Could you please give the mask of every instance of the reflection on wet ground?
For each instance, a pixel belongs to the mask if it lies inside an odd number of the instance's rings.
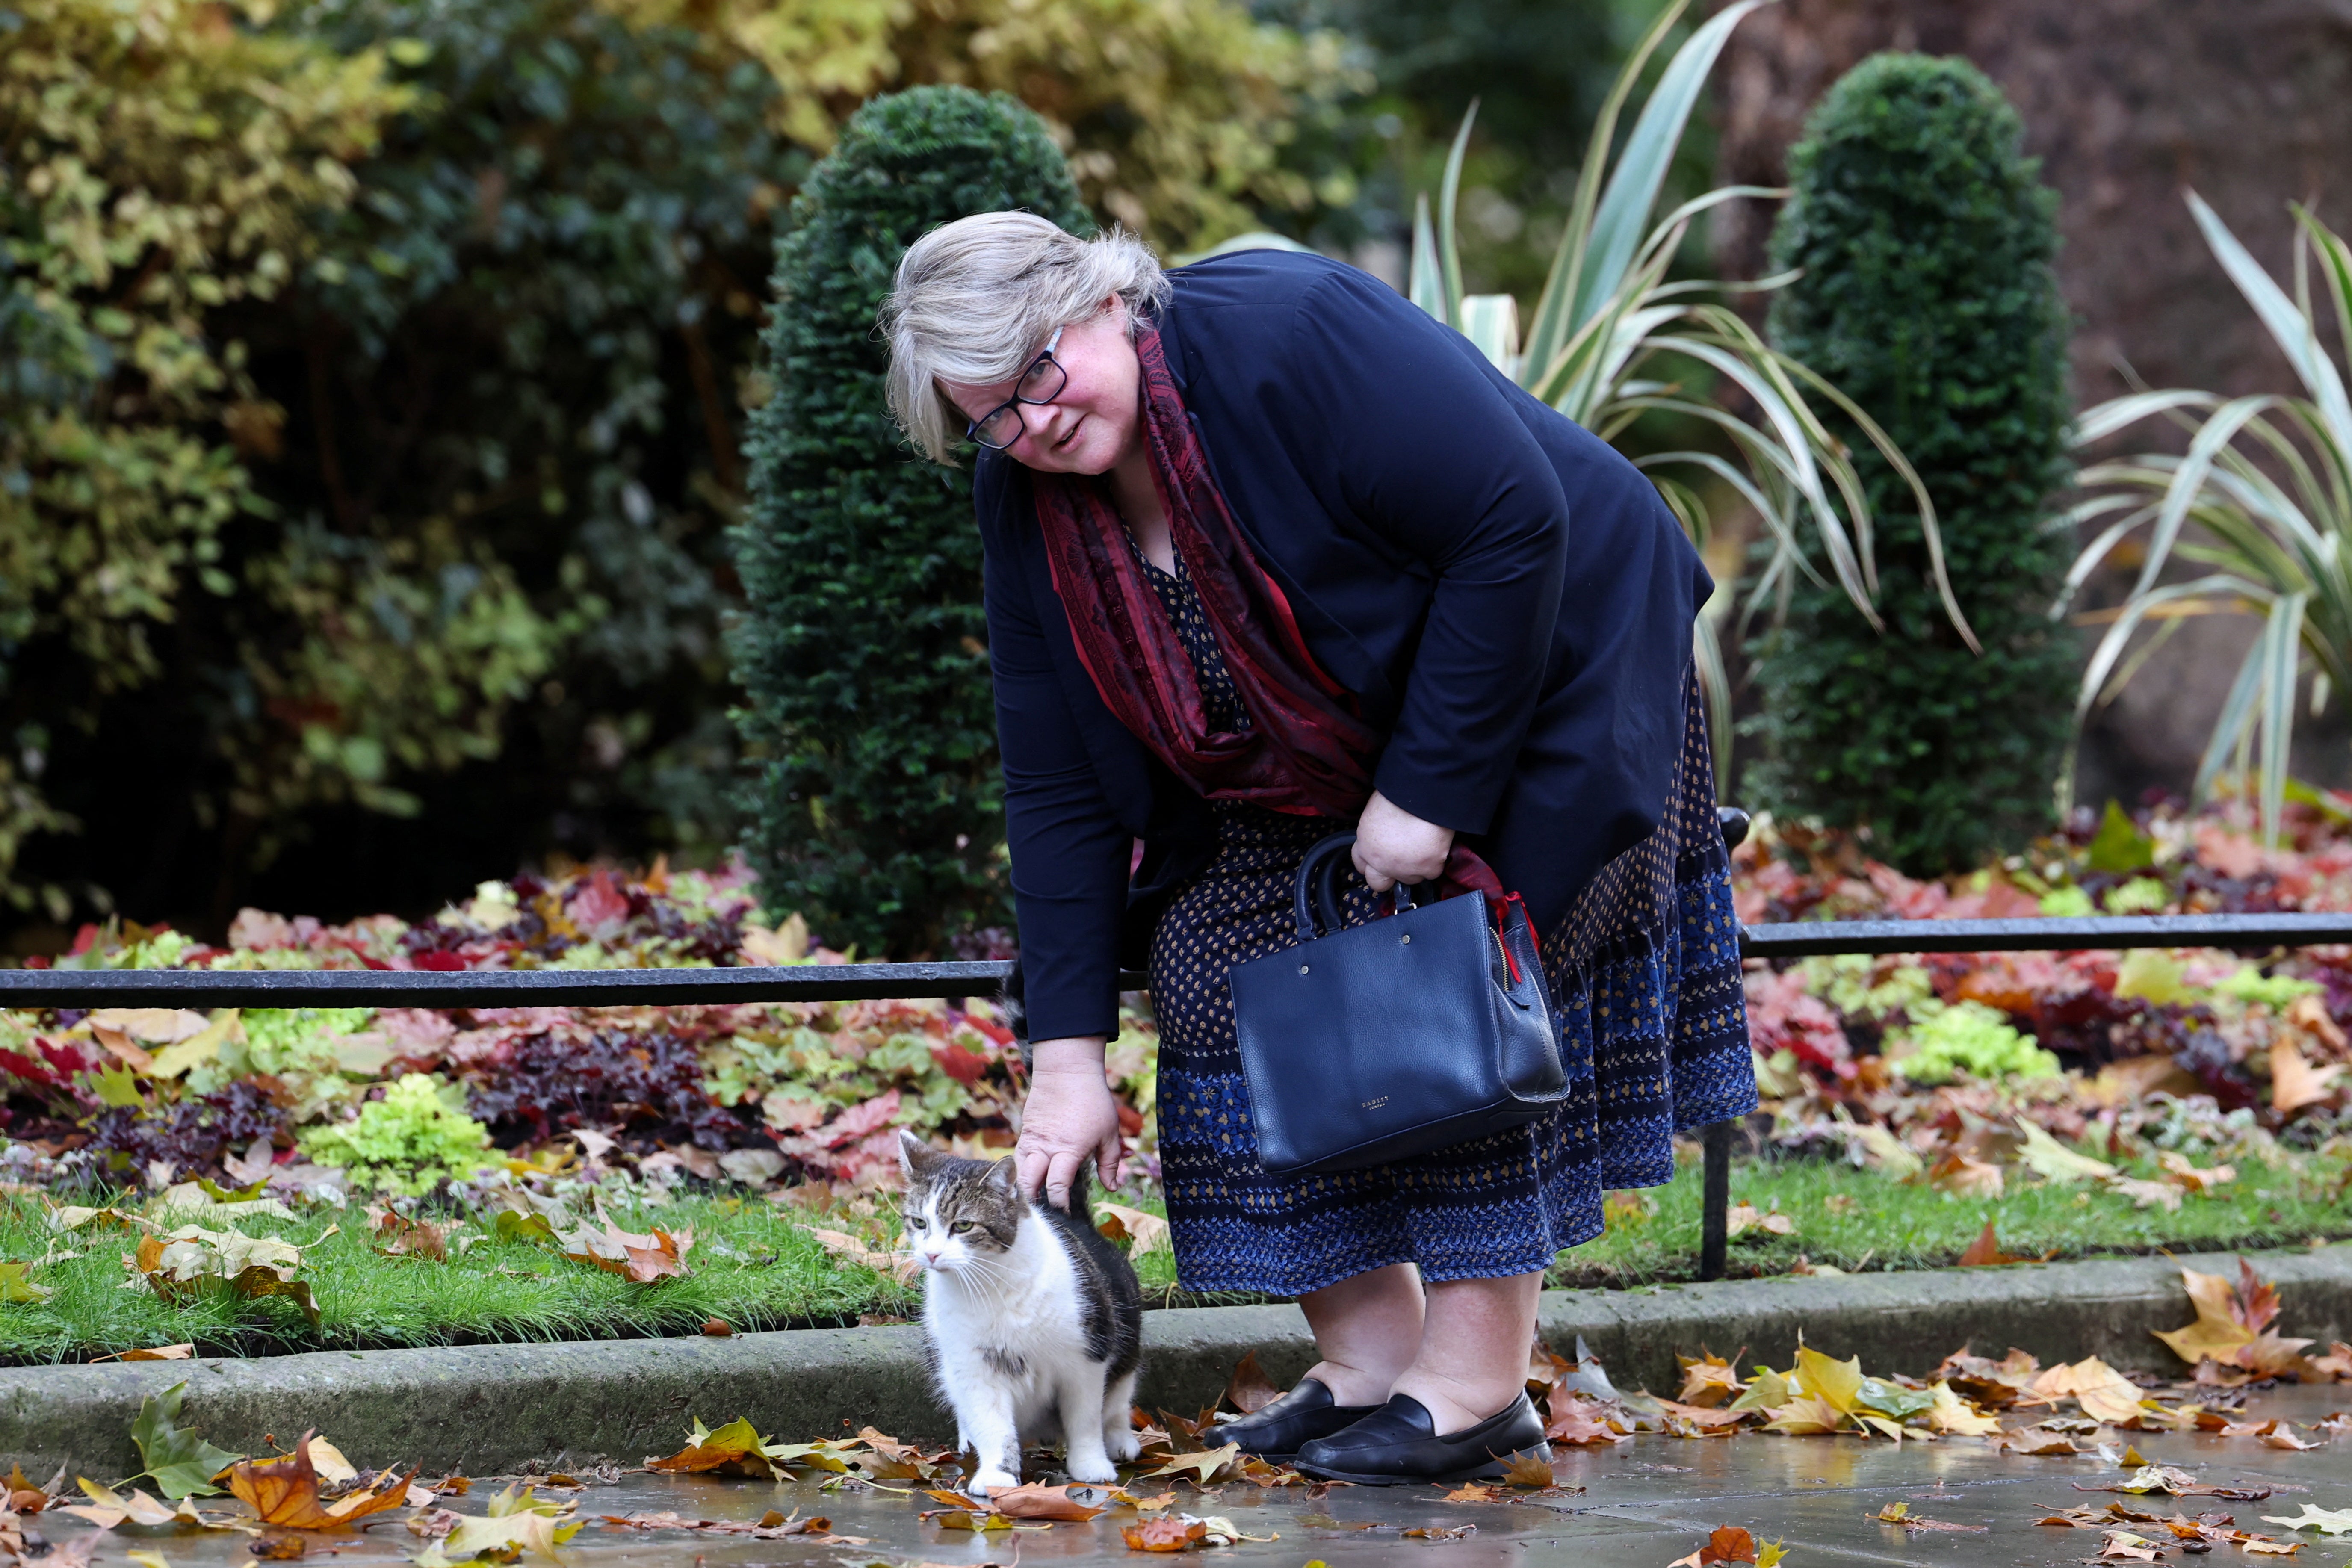
[[[2074,1489],[2112,1486],[2126,1473],[2100,1455],[2028,1458],[1967,1438],[1904,1442],[1746,1434],[1724,1440],[1641,1436],[1608,1449],[1564,1451],[1554,1467],[1560,1489],[1533,1500],[1449,1503],[1441,1489],[1267,1488],[1232,1482],[1202,1494],[1180,1483],[1173,1510],[1223,1517],[1249,1540],[1199,1555],[1243,1565],[1434,1563],[1455,1568],[1538,1563],[1660,1568],[1697,1550],[1716,1526],[1735,1525],[1787,1546],[1789,1568],[1840,1562],[2024,1567],[2094,1561],[2103,1543],[2099,1531],[2037,1525],[2055,1510],[2124,1501],[2150,1513],[2226,1511],[2242,1527],[2305,1544],[2290,1561],[2335,1568],[2352,1543],[2263,1523],[2261,1515],[2352,1508],[2352,1439],[2292,1453],[2248,1438],[2162,1433],[2128,1435],[2146,1460],[2191,1470],[2201,1483],[2273,1492],[2265,1501],[2124,1497]],[[939,1505],[920,1492],[850,1484],[773,1483],[637,1473],[572,1494],[587,1527],[561,1552],[573,1564],[1003,1564],[1102,1559],[1140,1563],[1120,1536],[1139,1517],[1119,1510],[1090,1521],[975,1534],[919,1517]],[[173,1568],[238,1568],[255,1555],[248,1535],[122,1526],[99,1543],[94,1562],[128,1563],[130,1552],[159,1552]],[[831,1536],[759,1540],[698,1530],[612,1528],[602,1516],[672,1512],[685,1520],[757,1521],[772,1511],[828,1518]],[[360,1534],[307,1536],[308,1560],[396,1564],[426,1547],[397,1514]],[[2306,1427],[2352,1403],[2352,1390],[2324,1384],[2255,1394],[2247,1415],[2283,1417]],[[1900,1501],[1916,1516],[1983,1531],[1910,1531],[1870,1517]],[[81,1521],[54,1513],[34,1522],[57,1546],[70,1547],[89,1531]],[[1451,1540],[1407,1539],[1403,1531],[1468,1526],[1475,1532]],[[478,1485],[453,1506],[478,1514],[495,1488]],[[2224,1545],[2215,1562],[2245,1555]]]

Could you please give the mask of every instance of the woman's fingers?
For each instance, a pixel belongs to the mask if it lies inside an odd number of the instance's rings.
[[[1101,1184],[1106,1190],[1116,1190],[1121,1184],[1123,1158],[1123,1141],[1115,1121],[1094,1153]]]
[[[1375,892],[1384,892],[1393,886],[1396,879],[1370,857],[1360,837],[1352,849],[1352,858],[1359,873]]]
[[[1062,1150],[1054,1153],[1049,1162],[1045,1184],[1046,1201],[1055,1207],[1068,1210],[1071,1188],[1078,1172],[1088,1157],[1085,1151]]]
[[[1013,1155],[1018,1184],[1024,1196],[1033,1201],[1036,1198],[1046,1177],[1049,1162],[1046,1152],[1025,1139],[1017,1145]]]

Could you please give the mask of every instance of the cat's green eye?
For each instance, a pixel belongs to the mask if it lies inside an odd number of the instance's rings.
[[[919,1232],[925,1230],[927,1221],[920,1215],[909,1215],[905,1216],[904,1221],[906,1227],[911,1230]]]
[[[961,1235],[970,1231],[973,1228],[973,1223],[968,1220],[960,1220],[953,1223],[951,1229],[954,1234]]]

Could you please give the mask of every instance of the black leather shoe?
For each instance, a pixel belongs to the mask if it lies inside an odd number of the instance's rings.
[[[1501,1477],[1513,1458],[1530,1453],[1548,1461],[1550,1456],[1541,1420],[1523,1390],[1511,1405],[1497,1415],[1458,1433],[1438,1436],[1428,1410],[1411,1396],[1395,1394],[1381,1408],[1341,1432],[1305,1444],[1294,1462],[1299,1470],[1315,1477],[1369,1486],[1435,1481],[1450,1482]]]
[[[1211,1441],[1239,1444],[1243,1451],[1278,1464],[1291,1461],[1303,1444],[1339,1432],[1381,1409],[1381,1405],[1348,1406],[1337,1405],[1326,1385],[1308,1376],[1271,1404],[1248,1415],[1215,1426]]]

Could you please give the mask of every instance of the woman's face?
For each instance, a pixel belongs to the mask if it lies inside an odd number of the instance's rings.
[[[1066,373],[1066,384],[1051,404],[1018,405],[1024,433],[1004,451],[1025,467],[1045,472],[1098,475],[1111,469],[1139,438],[1139,362],[1127,331],[1127,314],[1123,302],[1113,295],[1095,316],[1063,328],[1053,356]],[[1018,377],[983,387],[942,381],[941,387],[968,420],[977,420],[1012,397]]]

